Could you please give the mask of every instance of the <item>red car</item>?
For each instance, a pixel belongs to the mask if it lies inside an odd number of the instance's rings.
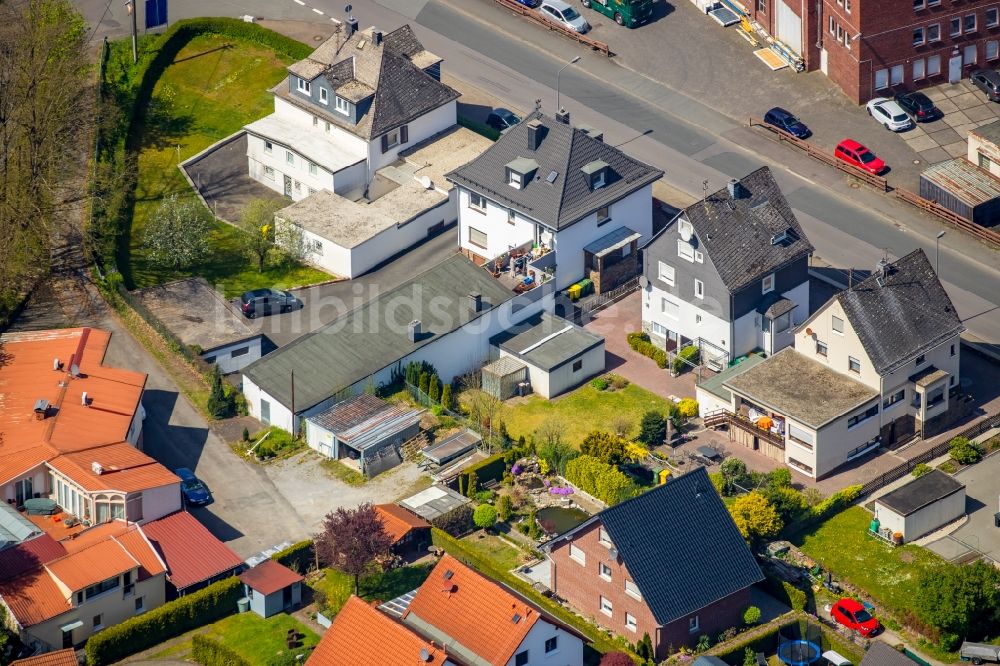
[[[869,637],[878,633],[882,629],[879,621],[870,614],[860,602],[849,598],[842,598],[831,607],[831,615],[836,622],[852,630],[858,631],[863,637]]]
[[[872,152],[863,145],[858,142],[851,139],[845,139],[836,146],[834,153],[835,157],[854,166],[876,175],[878,175],[884,171],[887,165]]]

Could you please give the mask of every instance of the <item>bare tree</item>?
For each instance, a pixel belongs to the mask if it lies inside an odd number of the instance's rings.
[[[326,515],[323,525],[323,531],[314,536],[314,545],[318,559],[328,565],[334,566],[354,577],[355,594],[359,594],[360,577],[374,565],[377,559],[386,557],[391,553],[392,539],[386,532],[382,521],[371,503],[366,503],[353,510],[342,507]]]

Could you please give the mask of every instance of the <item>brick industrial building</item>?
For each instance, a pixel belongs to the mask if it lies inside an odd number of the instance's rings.
[[[1000,4],[995,0],[744,0],[743,4],[750,17],[767,32],[801,55],[808,70],[820,69],[853,100],[860,103],[877,96],[889,96],[900,89],[913,89],[966,77],[976,68],[996,66],[1000,60]]]

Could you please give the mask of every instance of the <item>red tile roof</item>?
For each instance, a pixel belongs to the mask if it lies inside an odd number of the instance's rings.
[[[65,649],[19,660],[12,662],[10,666],[80,666],[74,649]]]
[[[68,600],[51,575],[42,566],[23,573],[17,577],[0,583],[0,595],[21,626],[28,627],[38,624],[57,616],[71,609]]]
[[[180,511],[146,524],[140,528],[167,566],[169,580],[179,591],[241,566],[243,562],[235,553],[213,535],[187,511]]]
[[[254,567],[240,574],[240,579],[252,589],[265,595],[269,595],[279,591],[297,582],[303,581],[304,577],[276,561],[268,559]]]
[[[358,597],[351,596],[337,615],[333,623],[314,650],[307,662],[308,666],[416,666],[425,664],[440,666],[445,663],[446,656],[442,648],[435,647],[408,628],[367,604]],[[425,650],[430,657],[425,661],[421,657],[421,650]]]
[[[67,554],[65,547],[47,534],[43,535],[4,550],[0,552],[0,581],[13,578],[26,571],[33,569]]]
[[[50,466],[74,481],[87,491],[116,491],[126,493],[161,487],[172,484],[179,484],[179,478],[164,466],[149,456],[127,443],[116,443],[61,455],[48,462]],[[94,462],[100,466],[101,472],[97,473],[94,469]]]
[[[449,555],[445,554],[418,590],[403,618],[405,623],[412,615],[431,625],[490,664],[506,665],[541,615],[539,610],[497,583],[473,570]]]
[[[71,591],[77,591],[139,567],[139,562],[117,541],[110,538],[49,563],[44,566],[54,577]]]
[[[140,563],[138,579],[142,580],[166,572],[166,566],[147,539],[137,527],[133,527],[127,532],[117,537],[117,541]]]
[[[107,540],[111,537],[117,537],[127,532],[130,528],[125,522],[116,520],[88,527],[79,532],[71,534],[68,538],[62,539],[60,542],[69,553],[75,553]]]
[[[373,507],[382,520],[385,531],[392,537],[394,544],[400,541],[413,529],[428,528],[432,527],[427,521],[408,510],[395,504],[380,504]]]

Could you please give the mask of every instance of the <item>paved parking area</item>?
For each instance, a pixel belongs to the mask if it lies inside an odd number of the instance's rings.
[[[965,79],[956,84],[943,84],[924,91],[943,113],[944,117],[931,122],[918,124],[917,128],[898,134],[908,147],[927,165],[966,155],[968,132],[976,127],[994,122],[1000,118],[1000,104],[988,101],[983,93]]]
[[[994,526],[994,515],[1000,508],[998,504],[998,494],[1000,487],[996,481],[1000,473],[1000,455],[994,454],[984,460],[957,473],[955,478],[966,485],[966,509],[968,513],[968,520],[948,536],[928,544],[927,548],[949,560],[960,560],[966,558],[972,551],[978,551],[997,562],[1000,562],[1000,529]]]

